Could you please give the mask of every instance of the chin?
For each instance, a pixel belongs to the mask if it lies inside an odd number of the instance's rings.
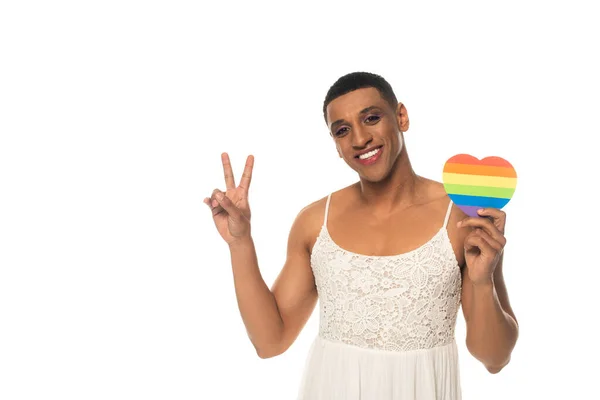
[[[356,172],[361,180],[371,183],[377,183],[383,181],[388,177],[390,173],[390,169],[383,163],[376,166],[366,167],[362,168],[353,163],[346,162],[347,165]]]
[[[362,181],[365,181],[371,183],[378,183],[383,181],[387,178],[389,174],[388,173],[372,174],[362,174],[362,176],[359,172],[359,176]]]

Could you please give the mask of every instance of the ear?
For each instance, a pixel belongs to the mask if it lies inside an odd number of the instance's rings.
[[[401,132],[406,132],[409,128],[409,121],[408,114],[406,108],[403,103],[399,102],[396,111],[396,117],[398,126]]]

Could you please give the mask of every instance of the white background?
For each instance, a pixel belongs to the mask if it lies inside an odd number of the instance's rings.
[[[238,179],[247,154],[257,157],[251,192],[254,234],[262,274],[270,286],[284,263],[287,233],[299,209],[358,178],[337,156],[320,111],[327,89],[340,75],[359,70],[383,74],[409,112],[411,127],[405,136],[412,163],[418,174],[439,180],[444,162],[455,153],[505,156],[516,168],[520,178],[514,198],[505,209],[508,215],[505,275],[512,303],[520,323],[520,337],[511,362],[500,374],[490,375],[465,349],[462,313],[456,326],[464,399],[587,398],[597,392],[598,353],[596,322],[598,314],[598,165],[597,158],[599,69],[597,43],[600,32],[590,1],[328,2],[319,5],[249,2],[138,1],[68,2],[4,1],[0,6],[0,399],[294,399],[307,351],[317,329],[317,310],[296,343],[283,356],[261,361],[254,352],[237,311],[228,251],[213,226],[209,210],[201,201],[216,187],[223,188],[220,152],[229,151]]]

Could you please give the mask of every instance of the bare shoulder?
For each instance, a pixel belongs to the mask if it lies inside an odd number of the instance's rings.
[[[429,211],[433,213],[446,212],[449,202],[449,198],[442,183],[437,181],[426,178],[422,178],[423,182],[422,198],[423,198],[422,202],[430,209]]]
[[[317,239],[324,224],[325,220],[326,207],[329,194],[303,207],[298,214],[294,223],[294,227],[298,229],[300,232],[309,252],[312,253],[312,249]],[[357,184],[353,184],[335,191],[331,192],[332,201],[336,202],[336,209],[340,210],[340,203],[343,205],[351,199],[356,189]]]
[[[429,179],[426,179],[427,184],[426,197],[430,199],[430,203],[432,207],[438,208],[446,211],[450,201],[451,201],[444,187],[443,183]],[[456,206],[457,205],[453,203],[450,217],[450,221],[455,220],[457,222],[465,218],[466,214]]]
[[[458,228],[456,223],[468,217],[456,204],[452,203],[450,214],[447,226],[448,234],[458,262],[460,266],[464,266],[464,254],[463,250],[464,246],[464,240],[470,232],[470,230],[465,228]],[[445,213],[451,200],[448,195],[444,187],[443,183],[431,180],[429,182],[430,186],[429,191],[431,199],[431,207],[438,209],[437,212],[441,212],[442,207]]]
[[[298,238],[299,236],[310,254],[319,234],[324,222],[325,212],[328,196],[325,196],[309,204],[300,210],[295,220],[292,230],[295,230]]]

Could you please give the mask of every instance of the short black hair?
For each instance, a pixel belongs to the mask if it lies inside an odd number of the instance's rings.
[[[383,99],[395,110],[398,104],[397,99],[391,86],[382,76],[373,73],[365,72],[352,72],[341,77],[330,87],[326,95],[323,106],[323,114],[326,122],[327,122],[326,111],[328,104],[336,98],[355,90],[362,88],[372,87],[377,89]]]

